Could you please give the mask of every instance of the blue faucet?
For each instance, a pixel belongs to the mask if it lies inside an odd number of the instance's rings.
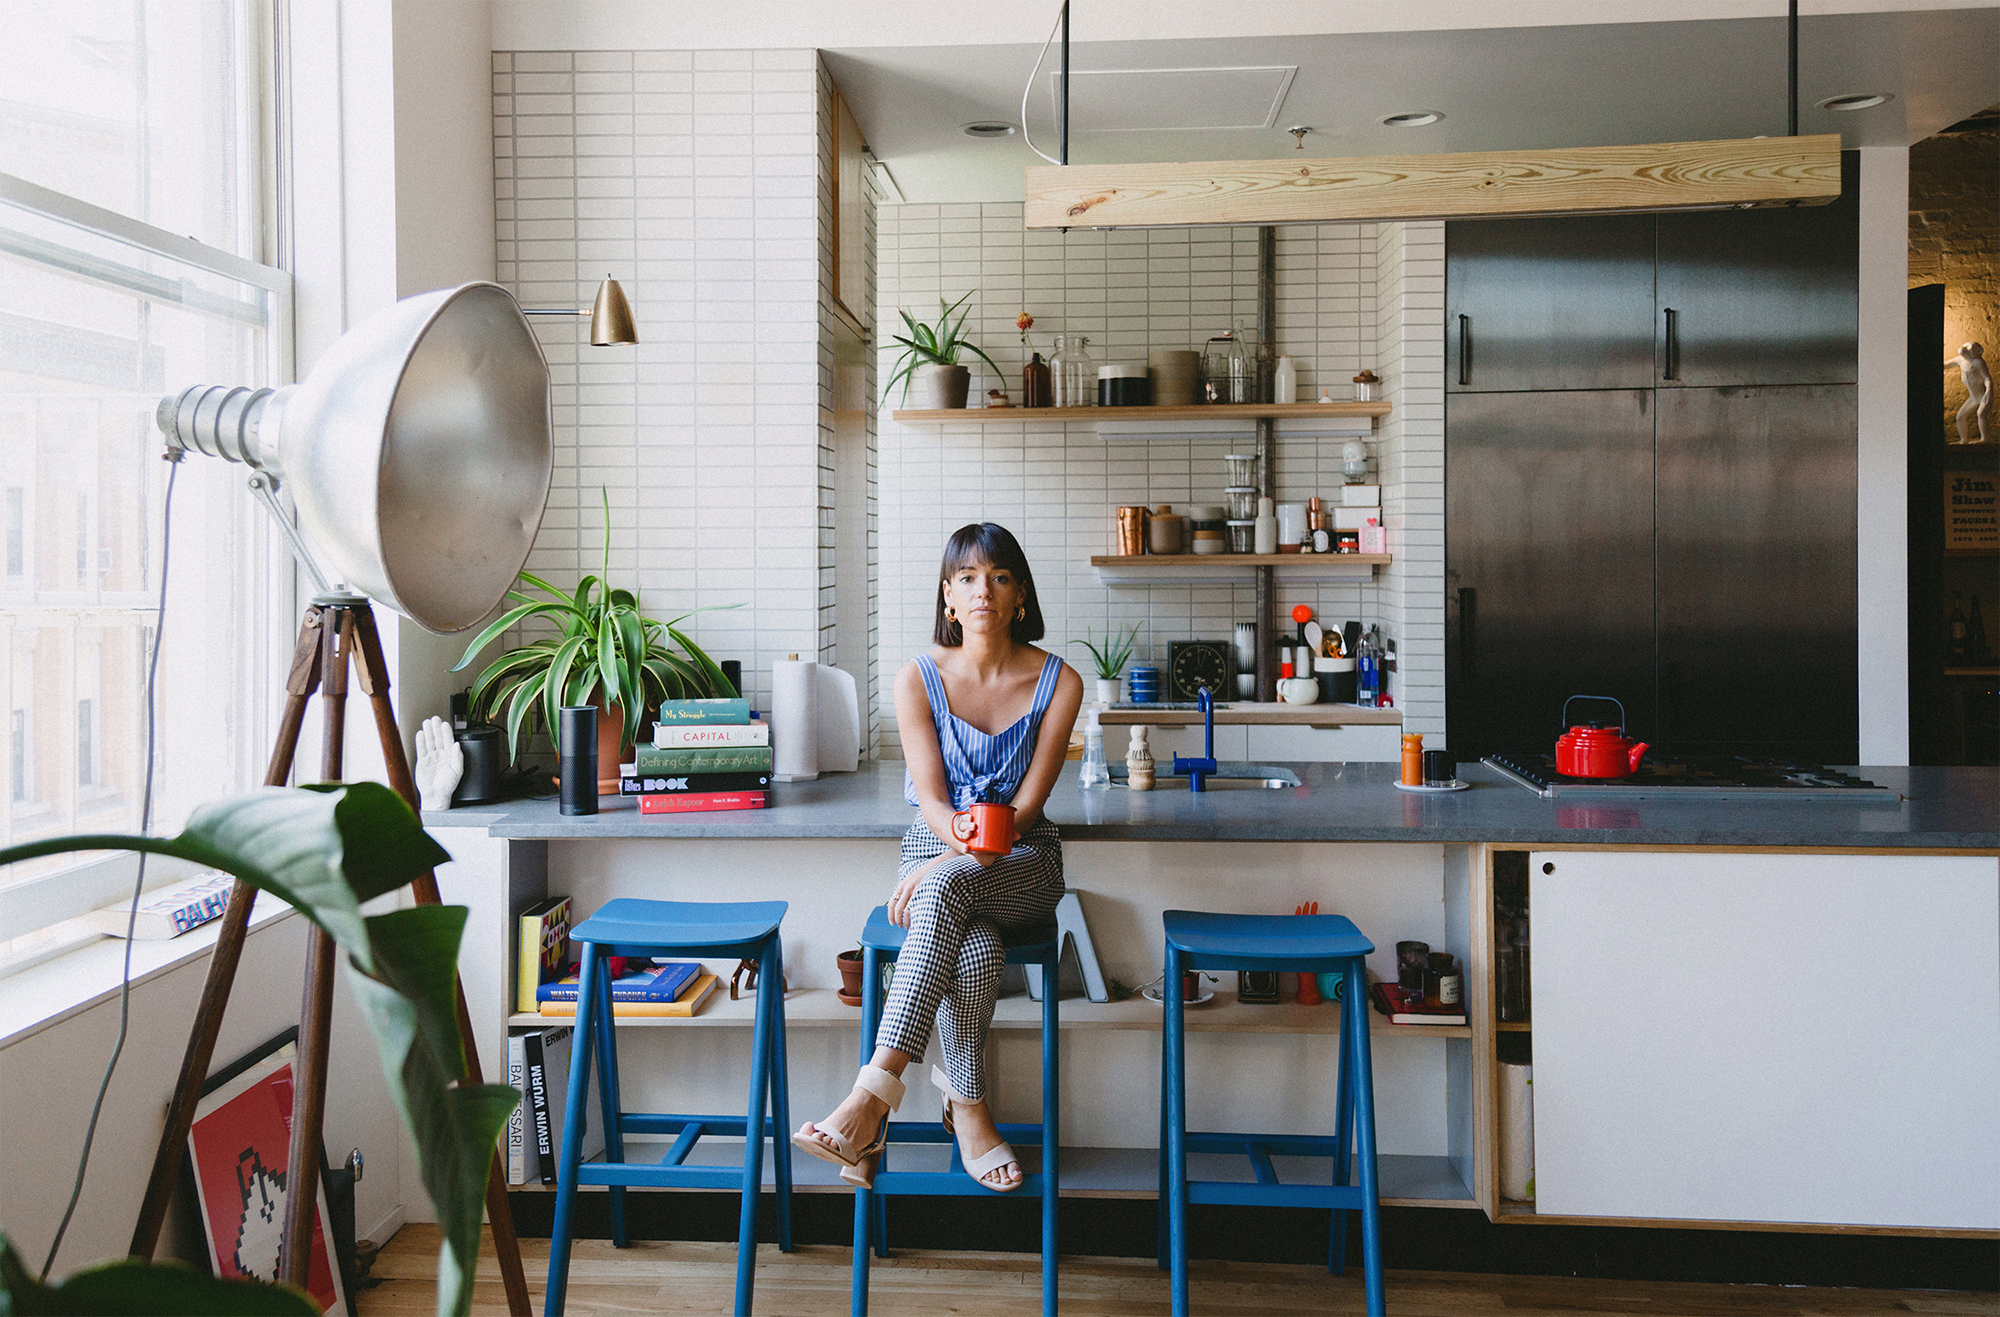
[[[1213,749],[1213,697],[1208,687],[1198,687],[1198,705],[1204,717],[1204,755],[1199,758],[1189,758],[1176,754],[1173,760],[1173,774],[1187,776],[1191,792],[1199,793],[1205,791],[1205,777],[1216,773],[1218,768]]]

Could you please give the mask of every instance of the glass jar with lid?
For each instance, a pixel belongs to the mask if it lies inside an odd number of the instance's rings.
[[[1088,352],[1088,336],[1069,333],[1055,336],[1055,349],[1049,361],[1056,408],[1094,406],[1097,402],[1097,365]]]

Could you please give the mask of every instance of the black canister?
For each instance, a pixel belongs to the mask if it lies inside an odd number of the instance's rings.
[[[463,775],[450,800],[454,807],[490,802],[496,798],[503,767],[503,735],[500,728],[486,725],[473,725],[457,731],[455,737],[463,753]]]
[[[599,710],[593,705],[581,706],[565,706],[560,709],[560,813],[564,815],[592,815],[598,812],[597,731]]]
[[[1098,401],[1100,406],[1148,406],[1152,404],[1152,383],[1143,364],[1113,364],[1100,367],[1098,371]]]

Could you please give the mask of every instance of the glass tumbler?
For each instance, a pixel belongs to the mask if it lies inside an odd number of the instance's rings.
[[[1055,407],[1095,406],[1097,402],[1097,365],[1087,352],[1089,338],[1076,334],[1058,334],[1055,341],[1055,350],[1050,360]]]

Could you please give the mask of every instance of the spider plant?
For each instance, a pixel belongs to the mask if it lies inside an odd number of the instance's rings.
[[[507,651],[485,668],[474,683],[469,702],[472,716],[500,722],[507,730],[510,760],[517,758],[522,732],[539,722],[556,739],[560,707],[590,703],[600,694],[606,707],[618,707],[624,720],[621,747],[636,741],[641,721],[665,699],[735,696],[719,666],[678,626],[700,608],[663,622],[644,616],[638,593],[609,585],[609,508],[605,490],[603,574],[587,576],[569,593],[524,570],[518,579],[547,597],[510,589],[508,597],[517,603],[475,637],[451,672],[464,670],[493,639],[530,618],[545,617],[560,628],[559,633]]]
[[[905,349],[897,361],[895,370],[885,387],[885,393],[901,379],[906,400],[911,376],[920,365],[958,366],[961,352],[968,351],[977,355],[995,375],[1004,381],[1005,375],[984,351],[964,337],[962,329],[966,315],[961,309],[974,294],[974,289],[954,303],[947,304],[940,298],[941,312],[935,327],[918,321],[905,308],[898,311],[909,331],[909,336],[893,335],[893,340]],[[958,313],[958,320],[952,320],[953,313]]]
[[[1132,655],[1138,624],[1134,624],[1121,635],[1115,630],[1109,631],[1106,640],[1100,644],[1088,639],[1072,641],[1071,644],[1082,644],[1092,653],[1095,672],[1098,679],[1110,681],[1118,678]]]

